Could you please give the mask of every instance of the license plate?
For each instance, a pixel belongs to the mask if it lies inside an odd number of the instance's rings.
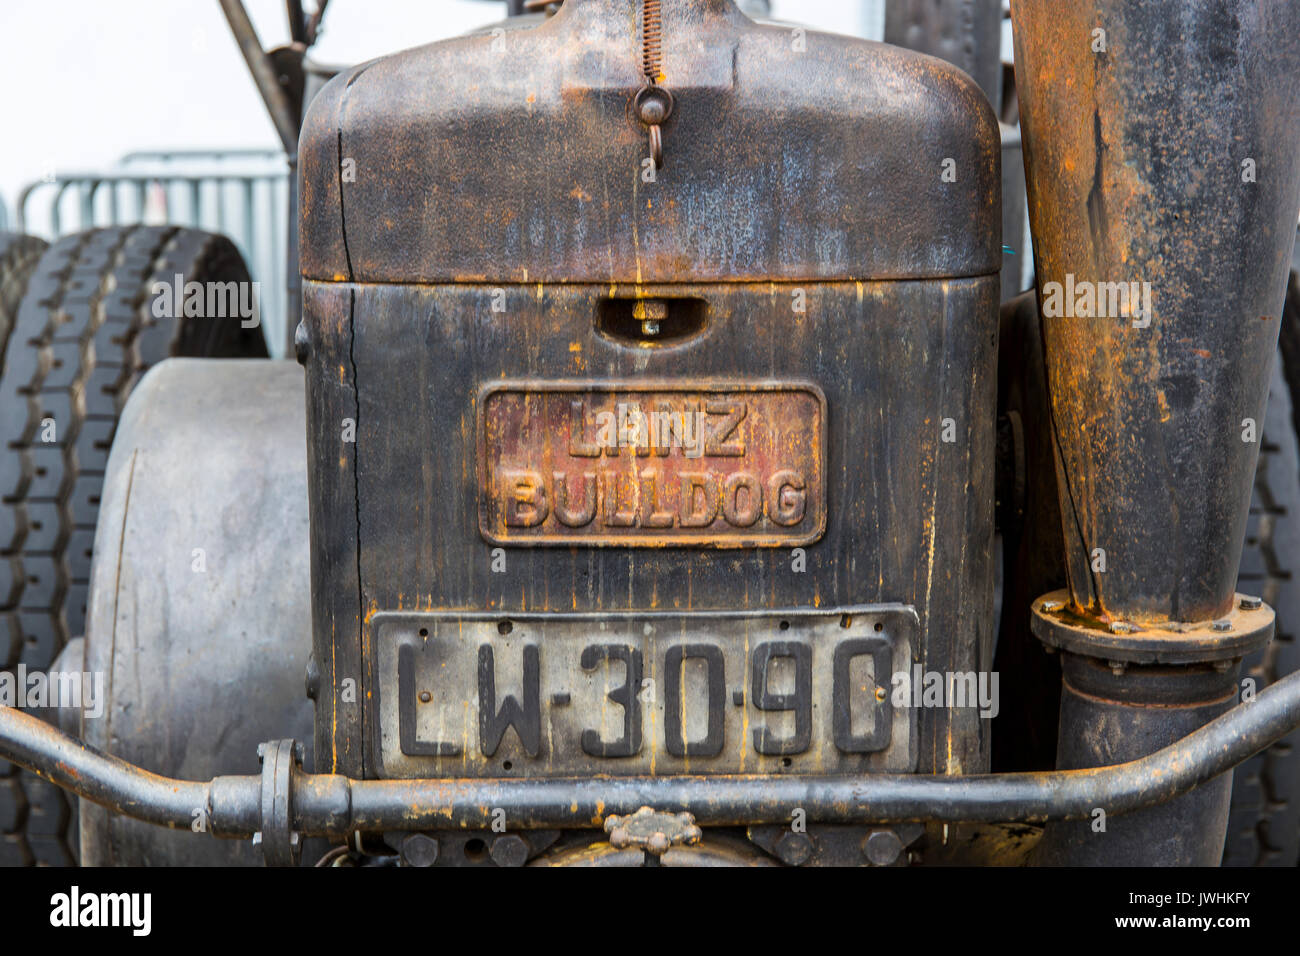
[[[378,745],[381,775],[389,777],[491,777],[605,774],[910,772],[916,768],[916,718],[909,701],[894,701],[892,675],[909,672],[918,634],[918,615],[908,606],[882,605],[836,610],[751,613],[490,615],[386,612],[371,621],[376,692],[367,704]]]
[[[511,383],[488,386],[478,398],[480,530],[491,543],[526,545],[774,547],[808,544],[825,532],[825,397],[813,385],[772,383],[717,386],[620,384]]]

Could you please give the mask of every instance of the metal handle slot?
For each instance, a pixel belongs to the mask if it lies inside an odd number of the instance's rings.
[[[703,333],[708,321],[708,304],[704,299],[689,297],[669,298],[606,298],[599,302],[597,312],[597,328],[600,333],[623,344],[644,347],[671,345],[677,344]]]

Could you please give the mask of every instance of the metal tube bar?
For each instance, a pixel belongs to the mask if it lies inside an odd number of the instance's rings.
[[[264,52],[253,25],[246,12],[241,0],[220,0],[221,6],[278,133],[286,153],[291,156],[296,154],[299,127],[288,97],[279,84],[276,72],[268,55]]]
[[[489,827],[494,810],[502,809],[513,828],[541,828],[598,825],[607,815],[629,813],[645,805],[663,809],[688,809],[702,826],[785,822],[797,806],[813,821],[838,823],[959,822],[1033,822],[1086,818],[1098,805],[1113,815],[1159,804],[1182,794],[1224,772],[1300,726],[1300,672],[1265,689],[1253,703],[1242,704],[1155,754],[1113,766],[1080,770],[953,777],[913,775],[824,776],[809,777],[723,776],[534,779],[352,780],[337,775],[297,773],[288,796],[294,829],[305,835],[338,835],[351,832]],[[244,838],[259,829],[259,777],[219,777],[208,783],[185,782],[161,777],[88,747],[38,719],[10,708],[0,708],[0,756],[96,803],[148,822],[177,828],[190,825],[197,809],[206,809],[216,835]]]
[[[306,43],[308,34],[307,20],[303,8],[302,0],[286,0],[286,9],[291,39],[295,43]]]
[[[116,757],[98,752],[36,718],[9,707],[0,707],[0,752],[13,762],[25,767],[42,768],[35,772],[48,781],[134,818],[172,828],[189,827],[193,819],[193,809],[207,807],[209,783],[179,781],[153,774]]]

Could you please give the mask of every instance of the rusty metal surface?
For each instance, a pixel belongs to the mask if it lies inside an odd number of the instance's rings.
[[[675,108],[662,127],[666,165],[647,183],[648,132],[631,105],[644,80],[639,33],[640,0],[573,0],[538,25],[444,41],[355,67],[325,88],[309,110],[301,137],[302,261],[305,278],[370,282],[638,282],[971,276],[998,271],[1002,258],[998,235],[999,133],[993,111],[974,82],[947,63],[888,45],[809,31],[797,43],[791,28],[754,24],[728,0],[662,0],[661,84],[673,93]],[[953,159],[956,181],[941,177],[943,159]]]
[[[1231,709],[1240,699],[1239,660],[1189,666],[1127,665],[1065,652],[1061,653],[1063,682],[1057,765],[1061,770],[1096,768],[1122,760],[1135,760],[1166,747]],[[1098,804],[1107,816],[1090,820],[1048,822],[1032,861],[1043,865],[1104,866],[1214,866],[1221,861],[1233,780],[1227,773],[1169,801],[1111,819],[1109,805]]]
[[[916,769],[919,701],[897,698],[895,674],[910,675],[918,647],[916,610],[897,605],[740,613],[466,614],[380,613],[372,621],[376,689],[367,702],[368,720],[375,729],[376,774],[388,778],[453,777],[537,778],[542,777],[752,773],[795,774],[902,772]]]
[[[825,531],[825,397],[815,385],[787,383],[682,384],[639,381],[620,383],[539,381],[488,385],[478,399],[480,529],[486,540],[503,544],[567,544],[640,546],[703,545],[719,547],[794,546],[815,542]]]
[[[703,836],[702,831],[689,813],[663,813],[645,805],[634,813],[626,816],[612,815],[605,819],[603,828],[609,836],[610,845],[622,849],[632,846],[641,847],[655,856],[661,856],[673,846],[698,844]]]
[[[795,830],[788,825],[749,826],[746,831],[749,839],[788,866],[907,866],[912,860],[908,849],[924,831],[923,825],[915,823],[893,827],[858,827],[814,824],[801,830]]]
[[[1300,197],[1300,5],[1291,0],[1149,3],[1122,0],[1013,0],[1017,78],[1053,421],[1059,452],[1060,491],[1073,607],[1101,621],[1198,621],[1225,615],[1232,603],[1259,444],[1243,438],[1247,420],[1262,424]],[[1136,282],[1142,307],[1125,314],[1118,292]]]
[[[1232,609],[1223,617],[1194,623],[1164,622],[1141,625],[1123,619],[1104,623],[1071,610],[1068,589],[1046,594],[1033,603],[1031,622],[1034,634],[1050,647],[1112,661],[1149,664],[1187,664],[1210,661],[1229,662],[1242,657],[1266,645],[1274,634],[1275,612],[1256,597],[1237,594]]]
[[[928,839],[920,851],[925,865],[977,867],[994,866],[1007,867],[1026,866],[1042,835],[1042,826],[1019,823],[965,823],[949,826],[945,838]]]
[[[710,318],[700,333],[670,347],[643,347],[606,336],[596,322],[601,301],[631,291],[623,287],[569,285],[507,286],[498,297],[490,286],[381,286],[304,282],[316,650],[322,678],[317,753],[336,758],[335,769],[359,777],[376,772],[363,702],[381,687],[373,668],[374,616],[383,612],[587,613],[732,610],[753,613],[793,607],[812,609],[895,602],[914,605],[921,620],[920,649],[928,671],[986,672],[991,656],[992,421],[998,276],[937,282],[643,286],[642,295],[688,297],[705,302]],[[794,549],[510,547],[484,541],[479,527],[478,397],[486,384],[541,379],[589,384],[672,381],[687,389],[718,382],[815,382],[826,397],[826,531],[817,541]],[[988,723],[972,708],[929,707],[919,717],[919,768],[954,772],[987,770]],[[355,441],[342,440],[348,420],[355,424]],[[800,289],[807,311],[791,309]]]
[[[730,867],[747,866],[768,867],[780,864],[749,842],[732,834],[711,831],[705,840],[695,845],[670,847],[661,856],[655,857],[639,847],[618,848],[605,841],[586,839],[571,840],[531,862],[529,866],[634,867],[652,866],[683,867]]]
[[[574,0],[552,18],[423,47],[364,65],[336,78],[312,103],[301,140],[304,315],[301,354],[307,369],[316,651],[322,678],[317,751],[332,769],[362,778],[377,773],[375,730],[363,702],[377,691],[374,618],[383,612],[578,612],[812,609],[895,602],[916,606],[928,668],[980,673],[990,666],[992,417],[1000,211],[999,126],[978,86],[949,64],[882,44],[752,23],[728,0],[663,0],[659,83],[673,93],[673,112],[661,121],[665,166],[655,172],[634,99],[645,83],[637,0]],[[783,439],[803,466],[825,452],[823,503],[805,512],[826,530],[763,535],[785,547],[683,547],[680,524],[653,547],[626,548],[605,532],[525,548],[527,528],[507,533],[490,514],[487,541],[480,526],[480,491],[495,482],[479,459],[480,396],[487,385],[516,382],[579,381],[591,392],[650,382],[683,390],[813,382],[825,395],[818,440],[804,405],[789,406],[807,433]],[[919,717],[918,767],[955,773],[987,769],[987,726],[973,710],[937,707]],[[705,320],[657,348],[602,326],[602,302],[649,299],[686,300],[701,302]],[[768,481],[787,464],[773,457],[756,477]]]
[[[869,823],[1085,820],[1101,805],[1114,817],[1165,802],[1213,779],[1300,725],[1300,672],[1269,686],[1250,704],[1237,706],[1169,746],[1128,762],[1080,770],[953,777],[915,774],[813,777],[754,775],[498,780],[353,780],[337,775],[296,773],[288,794],[288,820],[299,835],[346,836],[354,833],[489,828],[502,812],[513,829],[595,828],[611,814],[629,814],[644,806],[691,812],[700,827],[789,822],[794,808],[804,809],[808,822]],[[263,782],[259,776],[223,776],[207,782],[188,782],[154,775],[116,757],[93,750],[33,716],[11,708],[0,708],[0,756],[100,805],[163,826],[189,830],[195,808],[207,808],[213,837],[248,837],[264,829]]]

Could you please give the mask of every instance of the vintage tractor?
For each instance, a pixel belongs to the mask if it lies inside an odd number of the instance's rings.
[[[1228,838],[1256,841],[1255,859],[1295,863],[1300,769],[1283,739],[1300,725],[1300,682],[1289,630],[1273,642],[1276,606],[1292,614],[1299,486],[1289,384],[1274,351],[1300,376],[1300,317],[1284,309],[1300,201],[1300,7],[1289,0],[1015,2],[1016,76],[1037,288],[1002,307],[1002,135],[984,88],[951,64],[909,49],[749,19],[731,0],[570,0],[522,18],[344,70],[315,95],[292,142],[298,173],[301,309],[292,362],[169,359],[142,377],[122,410],[101,485],[84,631],[49,665],[48,685],[74,674],[104,689],[59,729],[17,709],[0,709],[0,757],[78,795],[82,862],[465,865],[905,865],[911,863],[1217,864]],[[114,284],[79,290],[74,267],[50,290],[26,290],[51,315],[113,302]],[[32,462],[43,410],[11,350],[1,384],[12,382]],[[1233,800],[1232,768],[1281,741],[1265,770]],[[1236,587],[1246,539],[1264,556],[1256,594]],[[275,110],[275,73],[244,30],[244,48]],[[89,237],[82,248],[130,255],[134,235]],[[37,352],[40,374],[57,376],[58,328]]]

